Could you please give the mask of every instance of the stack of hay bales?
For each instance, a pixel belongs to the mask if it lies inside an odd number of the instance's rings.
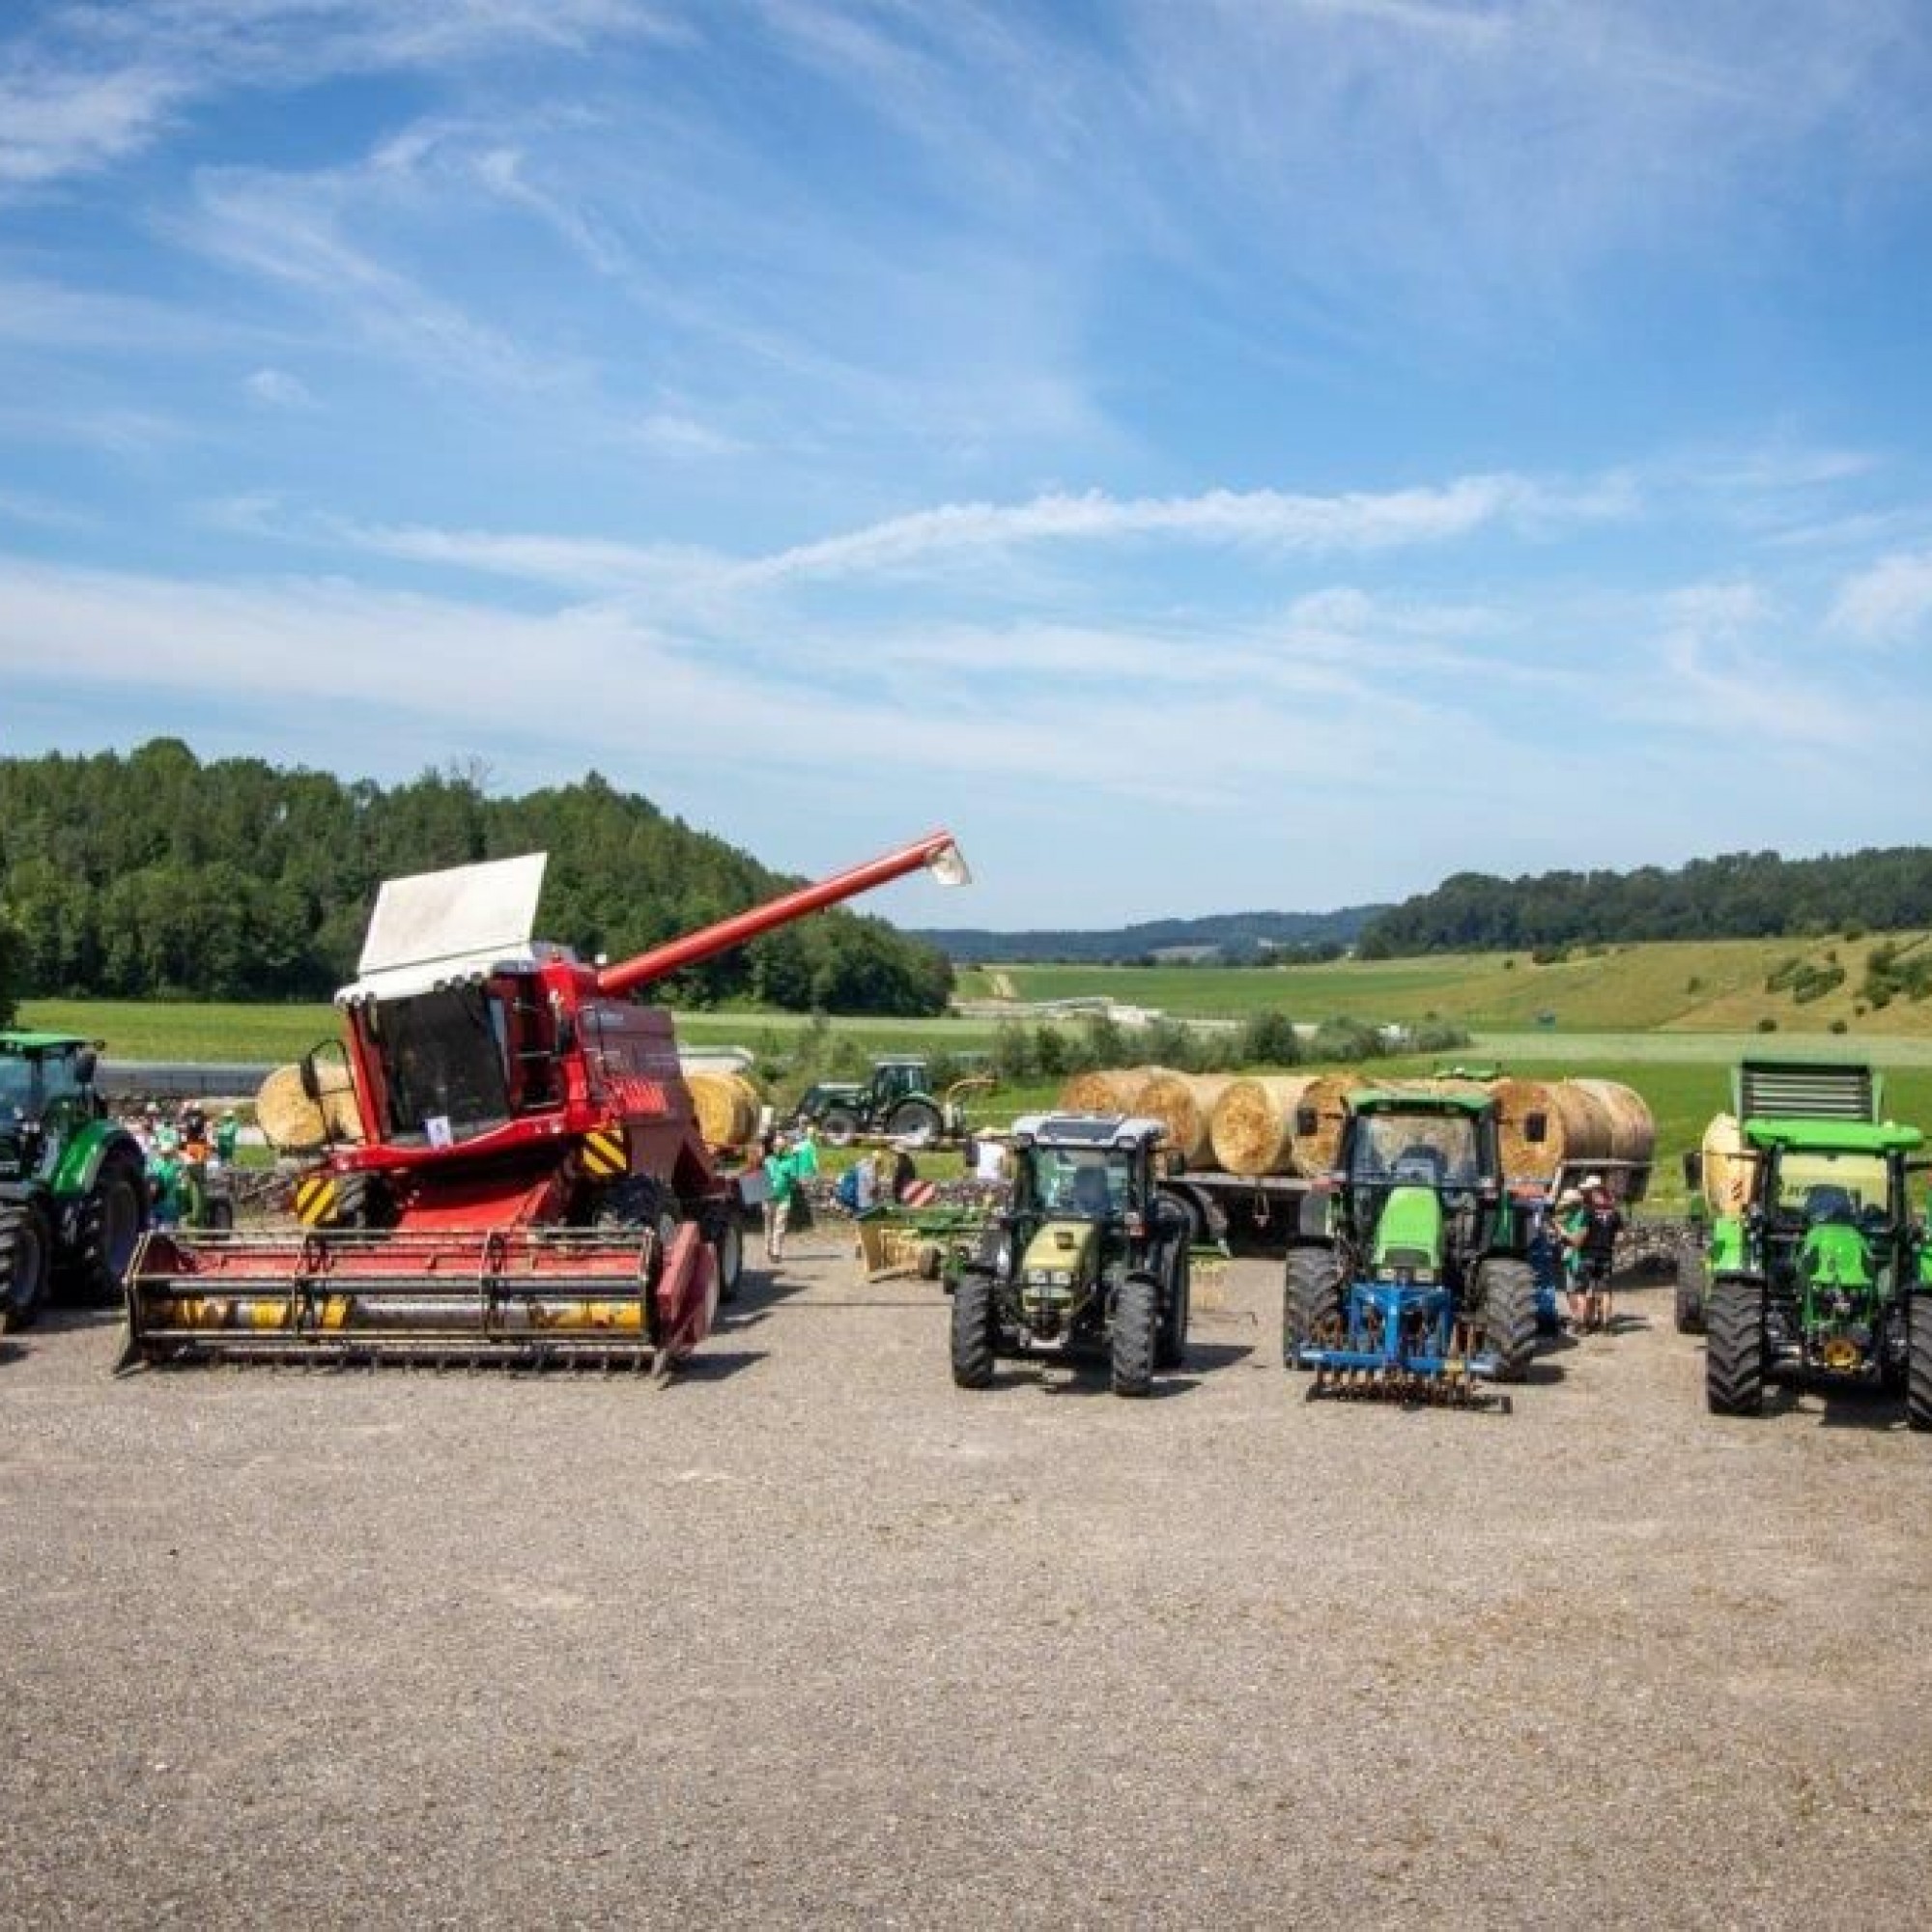
[[[1254,1075],[1232,1081],[1215,1105],[1210,1133],[1214,1161],[1225,1171],[1248,1177],[1316,1175],[1331,1169],[1338,1155],[1348,1095],[1363,1084],[1350,1075]]]
[[[1545,1178],[1561,1167],[1602,1162],[1649,1163],[1654,1155],[1655,1124],[1647,1104],[1632,1089],[1612,1081],[1503,1078],[1490,1084],[1497,1104],[1499,1139],[1505,1175],[1512,1179]]]
[[[363,1137],[348,1069],[338,1062],[315,1062],[315,1075],[322,1096],[312,1101],[302,1087],[300,1068],[293,1063],[276,1067],[262,1084],[255,1101],[257,1122],[270,1144],[281,1153],[301,1154],[318,1151],[329,1143],[356,1143]]]
[[[712,1151],[722,1151],[739,1149],[750,1143],[757,1133],[762,1098],[753,1084],[739,1073],[699,1070],[685,1074],[701,1138]]]
[[[1209,1124],[1214,1108],[1234,1083],[1230,1076],[1165,1073],[1147,1080],[1132,1099],[1132,1113],[1160,1121],[1167,1130],[1167,1144],[1189,1166],[1204,1166],[1213,1157]]]
[[[1073,1113],[1128,1115],[1136,1111],[1137,1094],[1151,1080],[1167,1077],[1170,1070],[1153,1065],[1133,1068],[1096,1070],[1074,1075],[1062,1088],[1059,1102],[1060,1109]]]

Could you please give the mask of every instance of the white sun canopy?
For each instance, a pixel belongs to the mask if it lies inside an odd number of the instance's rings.
[[[530,941],[547,862],[544,852],[387,880],[381,886],[360,956],[357,980],[335,995],[338,1004],[403,997],[497,970],[527,967],[536,963]]]

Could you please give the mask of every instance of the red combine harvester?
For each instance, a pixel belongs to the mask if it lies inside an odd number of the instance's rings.
[[[969,878],[952,835],[940,831],[888,855],[614,965],[586,966],[566,948],[529,940],[546,860],[539,854],[384,882],[372,917],[355,981],[335,996],[345,1017],[346,1078],[326,1083],[317,1049],[301,1063],[302,1088],[327,1120],[352,1096],[359,1134],[344,1136],[295,1188],[304,1231],[291,1234],[147,1233],[127,1271],[128,1331],[122,1365],[221,1358],[559,1362],[669,1368],[708,1334],[717,1302],[737,1286],[744,1205],[736,1181],[719,1173],[698,1132],[668,1011],[633,1003],[632,991],[777,926],[926,867],[946,885]]]

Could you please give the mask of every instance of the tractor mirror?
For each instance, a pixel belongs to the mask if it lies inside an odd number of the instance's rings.
[[[77,1083],[83,1087],[93,1085],[98,1068],[99,1057],[95,1047],[83,1045],[74,1056],[73,1070]]]
[[[1686,1151],[1682,1157],[1682,1168],[1685,1184],[1693,1194],[1702,1191],[1702,1155],[1700,1151]]]
[[[1525,1115],[1523,1122],[1523,1140],[1532,1145],[1540,1145],[1548,1139],[1548,1117],[1544,1111],[1531,1111]]]

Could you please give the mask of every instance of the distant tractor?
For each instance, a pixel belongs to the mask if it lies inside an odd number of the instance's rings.
[[[118,1296],[123,1275],[149,1217],[144,1156],[131,1132],[110,1119],[96,1086],[98,1046],[77,1037],[56,1033],[0,1032],[0,1330],[23,1328],[33,1321],[58,1285],[83,1299]]]
[[[1510,1191],[1502,1184],[1494,1104],[1486,1097],[1385,1090],[1350,1095],[1337,1166],[1311,1198],[1310,1225],[1289,1251],[1284,1288],[1283,1350],[1287,1368],[1316,1371],[1315,1391],[1399,1399],[1470,1399],[1475,1378],[1520,1382],[1526,1375],[1548,1288],[1540,1292],[1532,1257],[1543,1237],[1542,1196]]]
[[[963,1266],[953,1287],[951,1338],[952,1378],[958,1387],[979,1389],[991,1384],[998,1356],[1094,1354],[1108,1360],[1113,1391],[1127,1398],[1150,1395],[1155,1373],[1183,1365],[1190,1302],[1190,1217],[1184,1206],[1161,1193],[1155,1165],[1165,1130],[1159,1122],[1113,1115],[1023,1117],[1011,1128],[1012,1175],[1009,1202],[984,1237],[978,1257]]]
[[[1710,1412],[1725,1415],[1760,1414],[1766,1380],[1879,1387],[1905,1394],[1909,1426],[1932,1431],[1932,1250],[1909,1208],[1908,1179],[1924,1141],[1919,1129],[1888,1122],[1757,1118],[1741,1122],[1742,1148],[1729,1158],[1746,1163],[1750,1182],[1742,1209],[1713,1221],[1696,1321],[1707,1334],[1706,1395]]]
[[[827,1144],[844,1147],[864,1135],[882,1135],[923,1146],[964,1134],[963,1094],[992,1086],[989,1076],[973,1076],[952,1083],[941,1096],[933,1094],[928,1062],[923,1056],[877,1059],[867,1082],[816,1082],[802,1097],[794,1114],[794,1124],[815,1123]]]

